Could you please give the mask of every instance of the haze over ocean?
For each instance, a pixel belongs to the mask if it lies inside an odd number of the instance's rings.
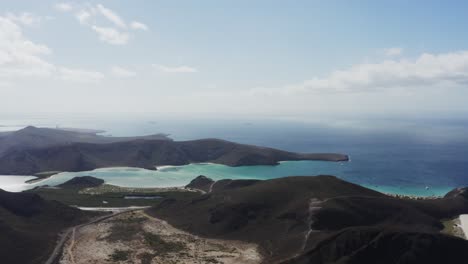
[[[464,120],[431,119],[419,120],[396,118],[351,119],[331,122],[277,119],[245,119],[237,118],[228,120],[210,119],[198,119],[137,117],[105,118],[78,115],[74,116],[31,116],[25,115],[21,117],[4,117],[0,119],[1,131],[16,129],[29,125],[48,127],[73,127],[105,130],[107,135],[122,136],[142,135],[156,133],[168,133],[174,140],[184,140],[204,138],[219,138],[242,143],[260,145],[298,152],[338,152],[350,155],[352,161],[346,164],[323,162],[293,162],[283,164],[277,168],[230,168],[223,166],[189,166],[175,170],[167,170],[158,177],[167,177],[166,186],[176,183],[183,184],[202,173],[214,178],[267,178],[294,175],[307,175],[328,174],[335,175],[349,181],[386,192],[419,195],[441,195],[453,188],[468,185],[468,132],[468,122]],[[122,171],[119,178],[132,175],[132,171]],[[142,171],[134,173],[146,178],[149,172]],[[103,172],[95,174],[103,176]],[[114,182],[122,184],[126,181]],[[142,181],[138,186],[146,182]]]

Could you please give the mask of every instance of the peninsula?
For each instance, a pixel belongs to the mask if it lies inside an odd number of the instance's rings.
[[[205,139],[186,141],[174,141],[161,134],[143,137],[116,138],[81,132],[46,128],[27,127],[27,128],[0,136],[0,175],[32,175],[45,172],[58,171],[84,171],[107,167],[136,167],[155,170],[156,166],[169,165],[185,165],[191,163],[197,163],[208,162],[233,166],[260,165],[276,165],[281,161],[303,160],[338,161],[348,161],[348,155],[333,153],[296,153],[258,146],[241,144],[218,139]],[[1,144],[3,140],[9,144]]]

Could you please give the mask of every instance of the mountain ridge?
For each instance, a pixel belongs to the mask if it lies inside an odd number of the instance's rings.
[[[9,175],[31,175],[42,172],[53,171],[84,171],[107,167],[116,167],[120,166],[141,168],[155,170],[155,166],[170,165],[185,165],[191,163],[211,162],[231,166],[260,165],[277,165],[280,161],[293,160],[348,161],[348,155],[333,153],[296,153],[258,146],[241,144],[219,139],[204,139],[184,141],[178,141],[154,139],[146,137],[120,139],[116,142],[104,143],[76,142],[58,143],[41,147],[26,145],[11,146],[0,155],[0,174]],[[45,130],[34,128],[28,130],[45,132]],[[24,129],[18,133],[24,133]]]

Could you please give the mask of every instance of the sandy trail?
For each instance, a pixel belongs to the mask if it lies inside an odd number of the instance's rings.
[[[70,263],[75,264],[76,264],[73,253],[73,248],[75,244],[76,234],[76,228],[74,228],[73,227],[72,232],[69,242],[70,240],[69,245],[67,249],[69,258],[70,258]]]
[[[322,207],[318,206],[322,203],[322,201],[316,198],[311,198],[309,202],[308,211],[307,224],[308,222],[309,227],[308,231],[305,234],[302,246],[301,247],[299,254],[303,252],[305,249],[309,238],[311,233],[315,231],[312,228],[313,221],[312,217],[313,217],[315,211],[319,210]]]
[[[217,181],[214,182],[210,185],[208,193],[211,193],[213,189],[213,188]]]
[[[238,241],[231,241],[202,238],[180,230],[159,219],[147,215],[141,210],[131,212],[127,212],[101,222],[85,226],[76,230],[75,235],[71,234],[67,244],[67,250],[64,250],[60,263],[65,264],[78,264],[91,263],[99,264],[116,263],[117,258],[128,263],[141,263],[145,264],[158,263],[218,263],[230,264],[239,263],[252,264],[261,263],[262,258],[256,245]],[[153,238],[152,243],[148,241],[148,237]]]

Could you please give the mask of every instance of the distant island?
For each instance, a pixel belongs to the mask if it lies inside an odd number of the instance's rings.
[[[7,175],[33,175],[46,172],[73,171],[84,171],[107,167],[135,167],[155,170],[156,166],[169,165],[183,165],[194,163],[210,162],[230,166],[263,165],[277,165],[280,161],[309,160],[330,161],[335,162],[348,160],[348,156],[344,154],[330,153],[296,153],[270,148],[236,143],[218,139],[205,139],[186,141],[174,141],[164,134],[160,134],[138,137],[108,137],[76,130],[66,130],[46,128],[39,128],[30,126],[17,131],[0,133],[0,174]]]

